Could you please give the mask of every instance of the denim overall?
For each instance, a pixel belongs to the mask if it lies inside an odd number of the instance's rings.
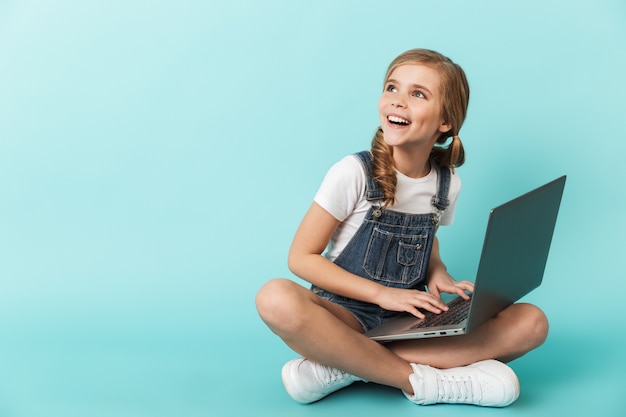
[[[363,151],[357,154],[367,174],[366,197],[372,204],[358,230],[334,262],[350,272],[389,287],[424,290],[427,270],[436,230],[442,213],[449,205],[448,194],[450,183],[450,169],[439,167],[432,161],[433,168],[438,170],[437,194],[432,198],[433,212],[424,214],[412,214],[383,209],[380,202],[384,197],[383,190],[379,188],[372,176],[372,157],[370,151]],[[312,286],[313,292],[350,310],[366,331],[384,322],[399,312],[382,309],[378,305],[350,299],[324,290],[316,286]]]

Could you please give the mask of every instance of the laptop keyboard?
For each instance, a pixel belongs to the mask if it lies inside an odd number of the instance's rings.
[[[425,312],[426,317],[415,325],[410,328],[413,329],[446,325],[452,325],[460,323],[467,317],[467,313],[469,309],[471,299],[469,300],[465,300],[461,297],[457,297],[448,304],[449,310],[446,312],[440,314],[436,314],[429,312]]]

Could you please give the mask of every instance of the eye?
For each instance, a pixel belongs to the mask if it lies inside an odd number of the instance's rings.
[[[425,94],[418,90],[414,91],[416,92],[413,92],[413,96],[419,98],[425,99],[426,98]]]
[[[389,92],[397,92],[397,90],[396,86],[392,84],[388,84],[386,88],[386,91]]]

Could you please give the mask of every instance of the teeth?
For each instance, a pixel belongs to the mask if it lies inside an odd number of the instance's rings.
[[[405,119],[395,116],[388,116],[388,120],[393,123],[405,124],[409,125],[409,121]]]

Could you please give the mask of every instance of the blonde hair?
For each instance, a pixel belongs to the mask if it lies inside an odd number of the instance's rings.
[[[412,49],[401,54],[392,61],[387,70],[385,77],[385,84],[393,71],[400,66],[410,64],[426,65],[436,70],[439,74],[441,80],[442,110],[442,118],[452,126],[449,131],[441,134],[431,152],[430,156],[439,166],[451,168],[460,167],[465,161],[465,152],[459,136],[459,131],[466,117],[469,100],[469,86],[463,69],[457,64],[448,58],[437,52],[425,49]],[[384,206],[394,205],[395,197],[395,190],[397,181],[393,163],[392,148],[384,142],[384,135],[382,130],[379,126],[372,140],[373,168],[374,177],[384,192]],[[446,145],[451,136],[453,141]]]

